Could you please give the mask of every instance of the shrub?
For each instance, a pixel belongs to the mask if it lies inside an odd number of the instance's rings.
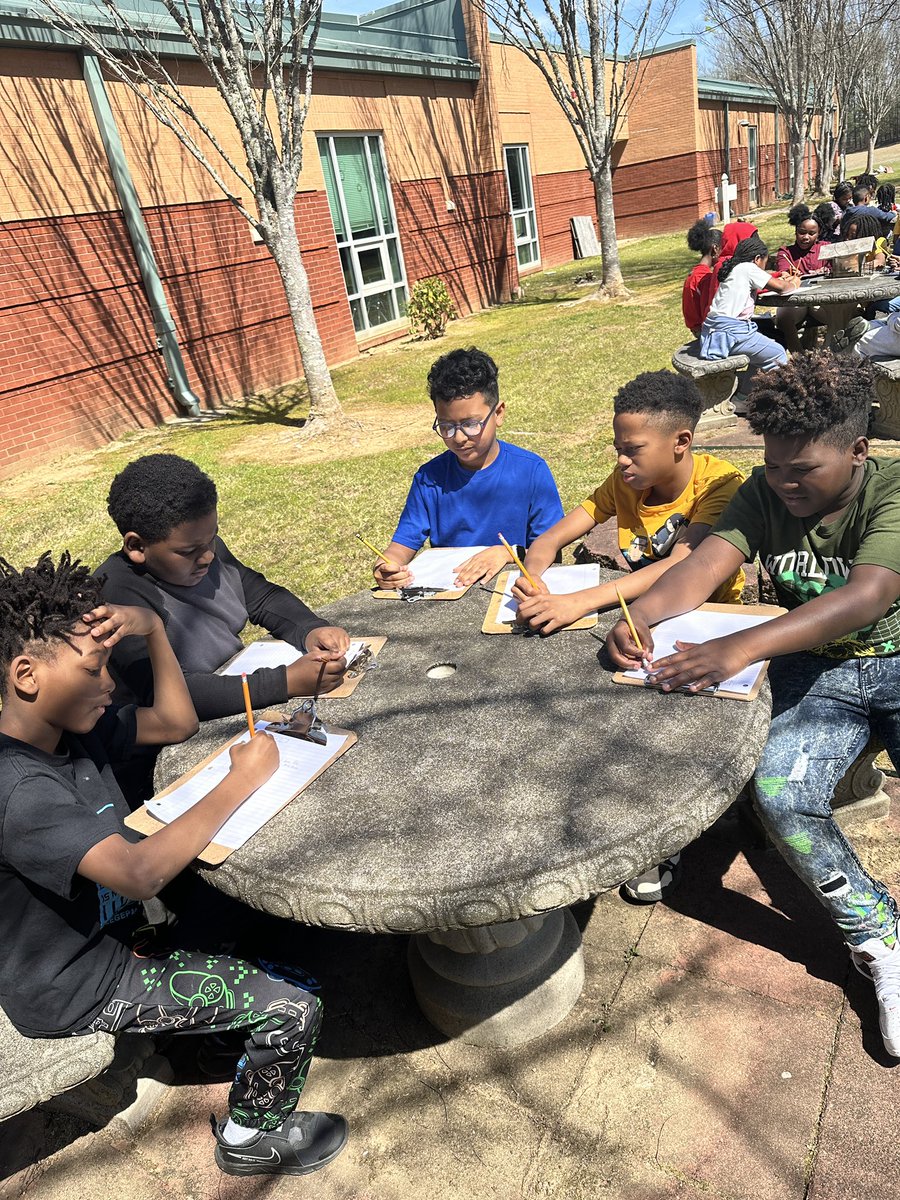
[[[427,339],[436,339],[444,334],[448,320],[456,317],[457,313],[444,281],[438,278],[428,278],[417,281],[412,287],[407,304],[407,312],[412,332],[421,334]]]

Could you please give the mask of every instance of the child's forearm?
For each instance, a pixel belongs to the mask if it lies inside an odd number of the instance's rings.
[[[560,543],[551,529],[538,537],[528,549],[524,559],[524,566],[533,574],[541,575],[554,562],[559,551],[565,543]]]
[[[822,594],[779,617],[755,628],[733,635],[748,656],[748,662],[809,650],[866,628],[879,621],[900,593],[900,577],[885,568],[863,566],[854,568],[846,585]]]
[[[138,727],[137,740],[139,744],[168,744],[180,742],[192,736],[198,730],[198,720],[183,673],[169,642],[162,622],[158,621],[146,639],[153,676],[154,700],[152,707],[138,710]]]

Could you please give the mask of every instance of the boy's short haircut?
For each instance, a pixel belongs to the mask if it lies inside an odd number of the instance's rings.
[[[642,414],[652,419],[654,424],[667,432],[686,427],[694,430],[702,412],[702,402],[698,389],[691,379],[665,370],[640,374],[621,388],[614,398],[614,415],[629,413]]]
[[[8,670],[12,661],[28,647],[34,652],[52,654],[50,643],[54,639],[68,642],[68,636],[83,616],[102,603],[101,590],[102,580],[91,575],[89,568],[65,551],[55,565],[48,551],[42,554],[36,564],[19,571],[0,557],[0,699],[6,698]]]
[[[193,462],[173,454],[158,453],[144,456],[128,464],[113,480],[108,497],[108,512],[122,535],[132,531],[150,544],[163,541],[176,526],[208,515],[217,506],[217,491],[214,482]]]
[[[858,185],[853,189],[852,198],[855,205],[866,205],[870,197],[869,187],[862,185]]]
[[[794,354],[786,364],[758,376],[748,398],[748,421],[755,434],[821,441],[839,449],[849,448],[859,437],[866,437],[873,396],[873,371],[867,359],[851,356],[836,356],[827,350]]]
[[[722,237],[721,231],[708,223],[705,219],[700,219],[691,226],[687,234],[687,243],[689,248],[696,253],[703,255],[711,253],[714,248],[721,245]]]
[[[483,393],[490,406],[496,406],[499,401],[498,376],[500,370],[489,355],[474,347],[464,349],[456,349],[441,356],[432,366],[427,379],[429,395],[433,403],[440,401],[448,402],[457,399],[467,397],[477,392]]]

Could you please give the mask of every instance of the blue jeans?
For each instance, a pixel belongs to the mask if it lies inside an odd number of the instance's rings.
[[[900,295],[889,300],[882,300],[875,303],[874,308],[876,312],[892,313],[900,311]]]
[[[773,717],[769,736],[754,777],[757,810],[776,847],[821,904],[829,911],[849,946],[894,933],[898,910],[886,887],[868,874],[833,818],[830,801],[836,785],[865,746],[872,731],[882,739],[895,765],[900,761],[900,657],[864,657],[841,661],[804,653],[773,659],[769,672],[773,697]]]
[[[787,362],[787,353],[783,346],[761,334],[752,320],[726,317],[709,314],[701,329],[701,357],[709,359],[720,359],[735,354],[745,354],[750,360],[751,366],[769,371]]]

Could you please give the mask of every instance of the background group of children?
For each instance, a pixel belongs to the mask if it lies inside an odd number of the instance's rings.
[[[686,326],[700,342],[701,357],[716,360],[740,353],[750,358],[751,370],[740,376],[735,408],[740,415],[746,414],[746,398],[756,370],[769,371],[787,361],[787,354],[816,346],[819,326],[826,324],[822,310],[814,304],[776,307],[774,319],[776,337],[767,336],[753,316],[757,295],[763,289],[782,294],[796,290],[803,279],[829,273],[832,260],[820,257],[824,246],[871,236],[884,247],[895,235],[899,220],[893,184],[878,185],[875,177],[863,175],[854,184],[844,180],[835,187],[832,201],[826,201],[811,209],[803,202],[790,208],[787,219],[794,231],[794,243],[778,248],[774,269],[769,269],[769,251],[754,225],[744,221],[730,222],[720,231],[704,219],[695,223],[687,233],[688,247],[702,257],[684,281],[682,307]],[[887,314],[887,320],[847,319],[846,330],[836,335],[835,344],[865,357],[900,355],[900,297],[875,307]],[[900,258],[879,252],[874,260],[889,269],[900,270]]]
[[[545,635],[617,602],[616,585],[630,604],[643,651],[621,621],[608,636],[609,655],[620,668],[649,661],[657,686],[701,691],[754,661],[772,657],[773,729],[756,776],[757,805],[776,845],[839,926],[856,964],[875,981],[886,1048],[900,1058],[900,962],[895,904],[885,888],[867,875],[830,815],[832,789],[875,730],[900,762],[900,612],[900,463],[869,458],[866,435],[872,383],[867,364],[821,352],[774,364],[750,394],[749,423],[765,440],[766,463],[746,481],[733,465],[691,448],[702,405],[693,383],[666,371],[642,374],[618,391],[614,404],[615,468],[585,502],[564,515],[551,471],[541,457],[498,439],[505,413],[494,360],[475,348],[450,352],[435,363],[427,381],[444,450],[416,473],[393,540],[373,568],[379,586],[402,587],[414,582],[414,554],[425,544],[460,547],[459,583],[491,579],[512,559],[496,539],[499,528],[521,549],[534,582],[518,581],[519,619]],[[278,767],[277,747],[267,735],[233,748],[231,774],[188,812],[144,841],[121,823],[151,792],[156,748],[192,736],[199,721],[243,711],[240,679],[215,674],[241,647],[240,633],[249,619],[307,653],[294,665],[255,671],[248,679],[255,709],[330,690],[341,682],[349,634],[315,615],[300,599],[236,559],[218,533],[216,486],[194,463],[158,453],[132,461],[112,483],[107,504],[123,543],[93,574],[64,555],[20,570],[2,562],[0,584],[0,936],[8,949],[0,972],[0,1004],[26,1036],[59,1037],[101,1029],[247,1035],[224,1120],[214,1126],[216,1162],[229,1174],[307,1173],[333,1161],[348,1140],[347,1124],[336,1114],[296,1112],[322,1015],[316,985],[301,969],[222,955],[213,910],[198,938],[163,947],[149,926],[141,903],[170,892],[227,817]],[[788,613],[760,627],[652,660],[652,624],[711,599],[740,602],[744,564],[759,555]],[[552,596],[541,576],[566,546],[613,518],[628,571],[621,579],[566,596]],[[658,899],[677,864],[666,863],[627,885],[634,899]],[[738,243],[720,293],[743,264],[761,273],[751,236]],[[741,316],[722,313],[709,336],[726,336]]]

